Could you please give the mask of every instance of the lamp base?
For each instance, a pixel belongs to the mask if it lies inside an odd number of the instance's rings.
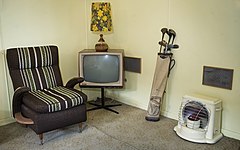
[[[106,52],[108,50],[108,46],[106,42],[105,44],[105,40],[103,38],[103,34],[100,34],[100,38],[98,42],[95,46],[96,53],[97,52]]]
[[[108,49],[108,45],[105,43],[97,43],[95,46],[96,53],[97,52],[106,52]]]

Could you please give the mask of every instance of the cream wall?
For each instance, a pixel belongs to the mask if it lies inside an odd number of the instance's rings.
[[[63,77],[65,82],[70,78],[77,75],[77,57],[76,53],[81,49],[85,48],[86,42],[85,38],[86,34],[85,29],[85,2],[77,0],[67,0],[69,1],[61,0],[17,0],[3,0],[2,13],[2,44],[4,49],[11,47],[20,46],[25,46],[40,45],[51,44],[59,46],[61,69],[63,72]]]
[[[7,48],[19,46],[27,46],[51,44],[59,46],[60,60],[60,66],[64,83],[70,78],[78,75],[77,70],[77,52],[86,47],[85,16],[85,1],[75,0],[6,0],[0,0],[0,10],[1,20],[0,33],[1,43],[0,47],[1,52]],[[4,62],[2,56],[0,58],[0,103],[0,125],[8,123],[11,120],[10,109],[11,104],[8,104],[8,99],[10,102],[13,91],[10,80],[9,85],[10,99],[6,91],[7,84],[6,82],[4,70]]]
[[[200,1],[186,0],[154,0],[148,1],[130,0],[108,0],[112,6],[113,22],[114,34],[104,35],[105,39],[111,48],[120,48],[124,49],[127,56],[134,56],[142,58],[142,73],[138,74],[126,72],[126,77],[127,81],[124,89],[120,90],[109,90],[108,95],[128,104],[144,109],[147,109],[153,76],[155,67],[156,55],[159,49],[158,42],[161,38],[160,28],[164,27],[173,28],[177,33],[176,41],[181,47],[173,53],[177,63],[171,74],[168,84],[167,91],[163,105],[162,114],[171,118],[177,119],[182,96],[189,93],[200,93],[220,98],[223,102],[222,123],[222,132],[227,136],[240,139],[240,121],[238,116],[240,113],[240,94],[239,90],[240,80],[240,53],[239,49],[240,45],[239,38],[240,32],[239,28],[240,24],[240,1],[237,0],[225,1],[214,0],[210,1],[204,0]],[[234,69],[233,88],[229,90],[202,85],[202,70],[204,65]],[[93,48],[99,37],[95,34],[91,33],[88,28],[87,40],[88,42],[88,48]],[[88,18],[87,27],[89,27],[90,17],[90,6],[93,1],[87,1],[87,16]]]
[[[4,125],[12,122],[14,120],[11,117],[10,108],[10,104],[8,100],[8,94],[7,87],[8,89],[6,82],[5,63],[4,51],[2,51],[2,37],[1,33],[2,25],[2,19],[1,21],[2,15],[2,1],[0,1],[0,125]]]
[[[9,110],[10,110],[8,98],[8,94],[6,80],[5,63],[4,51],[3,53],[2,48],[2,40],[1,31],[1,27],[2,21],[1,23],[2,14],[1,16],[2,8],[2,1],[0,1],[0,71],[1,69],[0,74],[0,125],[4,125],[9,123],[13,121],[12,117],[11,119],[11,114]]]
[[[240,121],[238,116],[240,112],[240,103],[239,99],[240,95],[239,89],[240,81],[240,65],[239,36],[240,32],[239,28],[240,24],[240,1],[235,0],[227,1],[219,0],[207,1],[195,1],[185,0],[180,2],[181,1],[177,1],[172,1],[171,6],[170,24],[178,31],[178,41],[182,48],[176,54],[177,65],[171,77],[169,86],[168,101],[166,105],[166,112],[172,113],[180,102],[175,100],[185,93],[194,92],[202,93],[216,97],[218,97],[223,100],[222,125],[222,131],[225,135],[239,139],[240,139]],[[232,90],[228,90],[201,85],[202,79],[202,67],[205,65],[234,69],[233,84]]]

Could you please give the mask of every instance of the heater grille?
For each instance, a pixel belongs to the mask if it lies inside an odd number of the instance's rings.
[[[202,102],[194,101],[188,101],[184,103],[182,103],[179,115],[179,121],[182,125],[192,129],[205,130],[207,130],[207,128],[210,116],[210,111],[205,107],[207,106],[201,103]]]

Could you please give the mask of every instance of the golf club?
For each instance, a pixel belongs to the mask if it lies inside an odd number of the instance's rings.
[[[162,50],[162,46],[164,46],[160,44],[160,42],[162,42],[164,38],[165,33],[169,34],[168,33],[168,29],[167,28],[163,28],[161,29],[162,35],[162,41],[159,42],[160,45],[160,54]]]
[[[166,47],[167,43],[165,40],[161,40],[163,41],[159,41],[159,45]]]
[[[171,44],[173,44],[174,41],[176,36],[176,32],[172,29],[169,29],[169,32],[172,33],[173,39]]]
[[[168,52],[166,51],[171,51],[171,48],[167,48],[169,47],[172,36],[175,36],[176,34],[174,30],[170,29],[169,29],[168,33],[169,37],[168,42],[165,49],[164,48],[164,53]]]
[[[172,48],[173,49],[175,49],[179,48],[179,45],[175,44],[172,44],[168,45],[167,53],[169,53],[167,54],[171,53]]]
[[[172,48],[175,49],[179,48],[179,45],[175,44],[171,44],[167,46],[169,47],[167,48],[172,49]]]
[[[164,38],[165,33],[169,32],[168,31],[168,29],[167,28],[163,28],[161,29],[162,35],[162,41]]]

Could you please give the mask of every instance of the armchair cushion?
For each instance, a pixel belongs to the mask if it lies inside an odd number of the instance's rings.
[[[62,86],[62,80],[60,72],[58,56],[58,48],[55,46],[40,46],[38,47],[32,47],[16,48],[8,49],[7,56],[7,58],[12,60],[8,60],[8,64],[11,78],[14,80],[13,85],[15,90],[18,87],[29,87],[31,91],[46,89],[58,86]]]
[[[57,87],[55,87],[48,89],[34,91],[30,91],[26,93],[25,94],[23,97],[23,104],[35,111],[41,113],[46,113],[59,111],[64,110],[80,105],[84,103],[86,99],[86,95],[79,91],[74,89],[69,89],[65,87],[59,86]]]

